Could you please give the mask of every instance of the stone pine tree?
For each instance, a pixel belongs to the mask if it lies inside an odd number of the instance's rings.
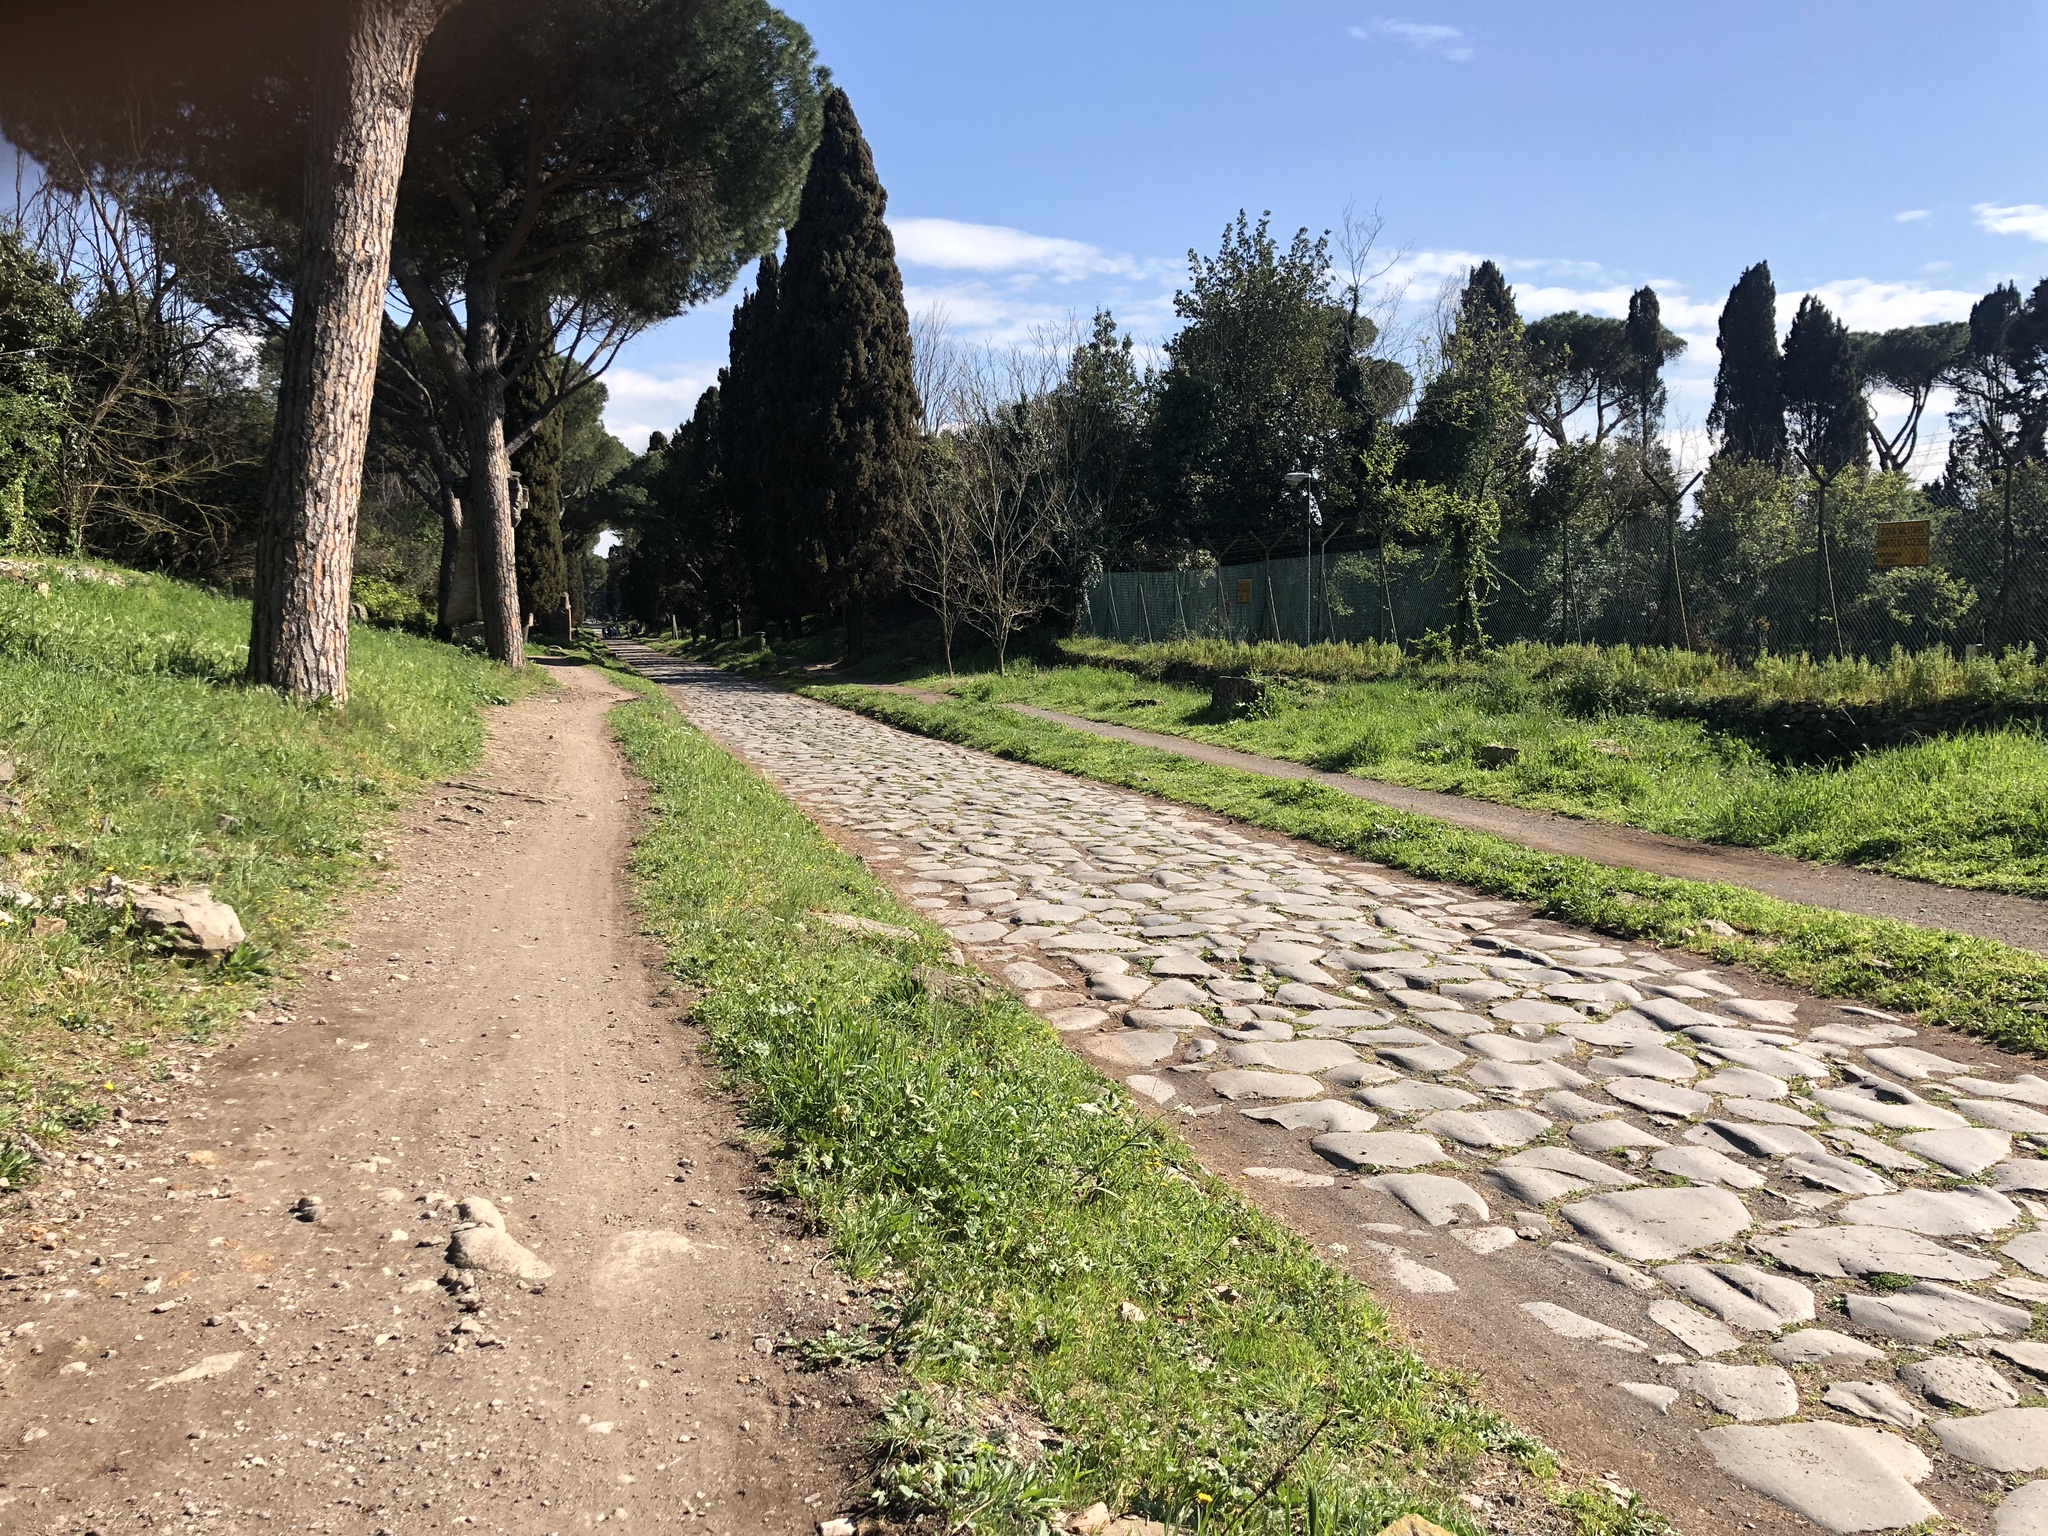
[[[551,375],[563,365],[554,358],[522,375],[513,385],[514,407],[521,416],[541,418],[512,461],[525,492],[526,507],[515,526],[515,560],[520,610],[527,622],[544,632],[568,637],[565,606],[567,586],[561,519],[566,416],[562,411],[548,409],[559,389]]]
[[[1744,271],[1730,292],[1719,320],[1718,346],[1721,358],[1708,425],[1721,435],[1721,452],[1735,457],[1781,467],[1786,451],[1785,400],[1780,378],[1775,288],[1767,263],[1759,263]]]
[[[716,456],[722,469],[720,493],[728,505],[741,567],[758,579],[726,594],[719,606],[720,620],[729,615],[743,627],[745,606],[753,599],[760,609],[774,604],[778,620],[802,612],[784,572],[789,569],[788,539],[771,515],[769,413],[771,382],[769,360],[781,267],[773,251],[760,260],[754,288],[735,308],[730,330],[728,365],[720,371],[715,413]]]
[[[1838,604],[1834,588],[1827,507],[1828,490],[1844,470],[1867,463],[1869,449],[1866,404],[1857,367],[1856,351],[1846,328],[1819,300],[1810,295],[1803,299],[1785,341],[1781,373],[1789,448],[1812,482],[1816,541],[1812,636],[1815,651],[1831,645],[1838,655],[1843,651]]]
[[[892,237],[884,219],[887,198],[845,91],[833,87],[825,96],[823,132],[804,185],[777,291],[772,369],[774,499],[817,598],[844,616],[848,659],[862,655],[867,604],[891,582],[897,544],[911,507],[921,413],[914,380],[911,335]]]

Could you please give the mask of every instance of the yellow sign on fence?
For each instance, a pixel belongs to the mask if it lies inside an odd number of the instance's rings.
[[[1930,522],[1922,520],[1881,523],[1876,526],[1876,567],[1881,570],[1911,567],[1927,567],[1930,563]]]
[[[1243,606],[1250,606],[1253,601],[1253,582],[1249,579],[1240,579],[1236,584],[1236,604]]]

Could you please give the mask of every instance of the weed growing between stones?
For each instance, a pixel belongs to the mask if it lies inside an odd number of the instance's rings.
[[[1410,1509],[1463,1533],[1474,1528],[1455,1491],[1481,1467],[1521,1482],[1540,1507],[1557,1476],[1549,1453],[1390,1339],[1385,1317],[1362,1288],[1204,1173],[1179,1139],[1142,1115],[1008,994],[951,984],[945,940],[910,916],[768,785],[686,725],[664,699],[645,698],[613,716],[628,755],[652,787],[653,815],[633,859],[644,911],[759,1131],[772,1139],[779,1188],[827,1232],[847,1273],[877,1288],[885,1325],[872,1340],[913,1382],[877,1426],[873,1505],[896,1516],[931,1512],[990,1531],[1038,1529],[1051,1512],[1101,1501],[1194,1531],[1299,1532],[1312,1504],[1322,1536],[1375,1532]],[[824,910],[914,927],[914,940],[852,934],[815,919]],[[1615,1532],[1559,1503],[1541,1518]],[[824,1363],[859,1347],[833,1338],[808,1347]]]
[[[1314,783],[1278,780],[1097,737],[995,706],[927,704],[857,686],[810,688],[805,692],[903,728],[1018,760],[1143,791],[1381,862],[1417,875],[1533,904],[1541,915],[1632,939],[1695,951],[1720,963],[1745,966],[1817,992],[1907,1012],[2037,1055],[2048,1048],[2048,957],[1983,939],[1793,904],[1731,886],[1680,880],[1527,849],[1503,839],[1361,801]],[[1710,922],[1735,930],[1721,935]]]

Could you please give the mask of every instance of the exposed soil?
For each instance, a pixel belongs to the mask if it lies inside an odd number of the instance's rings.
[[[1699,842],[1643,830],[1440,792],[1399,786],[1239,751],[1185,737],[1117,725],[1032,706],[1009,704],[1017,712],[1101,737],[1149,747],[1212,765],[1327,786],[1351,796],[1494,835],[1538,851],[1570,855],[1602,864],[1697,881],[1726,883],[1795,903],[1963,933],[2048,953],[2048,901],[2010,894],[1956,889],[1847,866],[1816,863],[1760,850]],[[896,688],[928,702],[957,702],[942,694]]]
[[[621,872],[642,805],[603,720],[621,693],[590,668],[557,667],[558,690],[497,712],[479,773],[423,799],[393,829],[384,879],[358,899],[327,960],[279,998],[278,1022],[255,1022],[152,1093],[128,1092],[109,1133],[0,1215],[0,1523],[6,1532],[418,1532],[453,1528],[548,1534],[626,1520],[634,1529],[795,1532],[849,1506],[863,1486],[858,1441],[886,1384],[868,1371],[802,1372],[786,1341],[865,1314],[820,1243],[760,1191],[765,1170],[630,910]],[[515,1238],[554,1270],[543,1283],[444,1265],[458,1201],[488,1196]],[[317,1196],[317,1220],[293,1211]]]

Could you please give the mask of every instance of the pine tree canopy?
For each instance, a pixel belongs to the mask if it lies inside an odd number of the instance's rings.
[[[1709,427],[1721,433],[1723,452],[1769,464],[1781,463],[1785,449],[1785,399],[1781,388],[1775,289],[1767,263],[1759,263],[1745,271],[1731,290],[1719,320],[1718,347],[1721,359],[1716,381],[1715,399],[1708,418]]]
[[[1845,468],[1865,463],[1868,457],[1867,408],[1848,331],[1819,300],[1810,295],[1803,298],[1785,342],[1781,375],[1790,444],[1801,463],[1814,478],[1827,482]]]

